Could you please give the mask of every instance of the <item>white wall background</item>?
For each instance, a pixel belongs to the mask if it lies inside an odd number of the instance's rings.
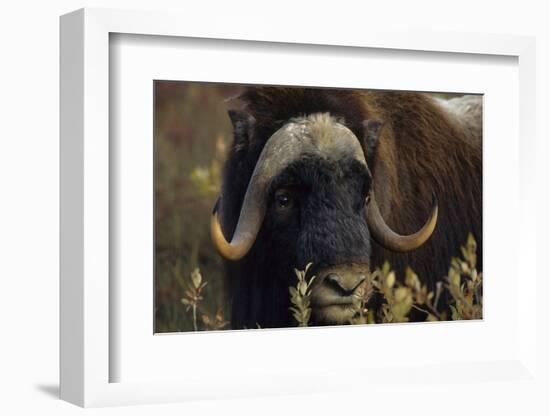
[[[3,2],[0,14],[0,150],[0,176],[2,195],[0,202],[0,338],[0,413],[8,415],[33,413],[66,415],[81,412],[81,409],[57,400],[58,388],[58,98],[59,75],[58,16],[83,6],[167,10],[176,10],[196,14],[198,19],[214,12],[229,19],[235,14],[257,15],[259,19],[275,19],[281,22],[281,29],[290,24],[310,25],[325,24],[327,32],[336,31],[342,25],[367,25],[373,21],[387,20],[391,26],[430,28],[441,30],[537,35],[538,117],[538,186],[540,190],[538,240],[540,266],[544,260],[548,243],[542,234],[550,231],[548,219],[543,216],[549,212],[548,183],[550,178],[548,165],[550,129],[546,119],[550,113],[550,30],[544,1],[494,1],[464,0],[451,2],[435,1],[358,1],[304,2],[293,1],[249,2],[235,0],[217,3],[203,0],[195,2],[153,0],[25,1]],[[101,414],[148,414],[152,412],[167,414],[308,414],[314,410],[318,414],[368,413],[368,401],[377,399],[366,396],[355,398],[344,395],[268,398],[93,410]],[[438,393],[427,392],[421,406],[429,413],[464,414],[499,413],[508,410],[529,414],[548,412],[548,402],[542,398],[538,404],[521,396],[505,394],[500,401],[489,401],[475,391],[471,391],[473,403],[436,388]],[[541,366],[549,376],[548,360],[541,354]],[[546,330],[543,347],[550,350]],[[550,292],[549,283],[543,282],[545,288]],[[541,396],[543,392],[534,392],[533,396]],[[541,310],[538,319],[545,320]]]

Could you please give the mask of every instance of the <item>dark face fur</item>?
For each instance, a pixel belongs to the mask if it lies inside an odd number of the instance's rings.
[[[371,182],[370,175],[365,165],[351,158],[338,160],[305,155],[302,159],[291,164],[272,181],[269,191],[269,202],[263,231],[277,248],[269,254],[276,263],[286,265],[288,280],[279,282],[285,288],[295,283],[293,268],[303,269],[307,263],[314,263],[308,277],[317,275],[312,292],[312,319],[314,324],[332,324],[347,323],[355,312],[353,305],[362,295],[363,283],[369,270],[370,237],[364,213],[364,206]]]

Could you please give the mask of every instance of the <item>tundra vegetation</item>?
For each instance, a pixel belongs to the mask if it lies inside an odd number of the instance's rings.
[[[461,256],[452,259],[448,274],[437,286],[436,292],[428,291],[427,286],[421,284],[419,277],[411,268],[407,268],[404,279],[398,279],[388,262],[373,271],[368,277],[363,297],[355,306],[357,313],[348,323],[354,325],[384,323],[400,323],[409,322],[409,314],[414,310],[422,312],[426,321],[441,321],[482,319],[483,304],[482,283],[482,274],[476,270],[476,243],[471,233],[466,243],[461,248]],[[211,315],[199,305],[202,299],[201,292],[208,282],[202,282],[202,276],[197,268],[189,276],[186,293],[181,301],[187,306],[186,311],[191,314],[195,331],[199,330],[197,323],[196,312],[198,308],[202,310],[201,315],[202,323],[201,330],[214,330],[229,329],[228,324],[219,308]],[[311,287],[316,277],[307,275],[312,264],[308,263],[303,270],[295,269],[296,285],[288,287],[291,304],[290,310],[298,327],[306,327],[310,325],[311,310],[310,305]],[[437,310],[438,299],[446,291],[452,298],[448,310]],[[379,294],[383,300],[377,310],[368,308],[367,306],[373,294]]]
[[[158,81],[155,88],[155,332],[170,332],[230,329],[230,307],[222,260],[210,242],[209,225],[211,211],[220,189],[220,173],[233,131],[223,103],[225,98],[239,93],[239,86]],[[476,269],[476,242],[471,235],[452,260],[447,274],[433,291],[419,283],[424,280],[408,267],[404,273],[396,273],[389,262],[369,274],[363,298],[356,306],[357,312],[349,324],[408,322],[413,313],[418,321],[418,313],[427,321],[474,319],[482,319],[482,276]],[[291,278],[296,283],[288,288],[291,311],[297,326],[307,326],[310,322],[310,292],[314,277],[309,266],[303,263]],[[450,300],[448,310],[437,310],[437,299],[446,295]],[[373,299],[377,299],[376,307],[368,306]]]

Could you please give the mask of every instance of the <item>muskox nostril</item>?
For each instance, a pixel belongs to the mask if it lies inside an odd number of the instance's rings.
[[[329,273],[325,278],[326,284],[338,293],[343,296],[351,296],[364,281],[367,278],[363,275],[361,275],[356,278],[350,278],[348,275],[348,278],[336,273]]]
[[[329,286],[330,286],[339,291],[344,290],[345,290],[342,285],[339,275],[335,273],[331,273],[326,276],[325,280]]]

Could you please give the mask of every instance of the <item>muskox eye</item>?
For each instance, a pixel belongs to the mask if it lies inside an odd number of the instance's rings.
[[[286,209],[290,208],[293,204],[293,199],[290,193],[286,190],[280,189],[275,194],[275,200],[277,208],[282,209]]]
[[[280,195],[278,196],[277,197],[277,202],[280,207],[285,208],[289,206],[291,202],[290,197],[286,195]]]

